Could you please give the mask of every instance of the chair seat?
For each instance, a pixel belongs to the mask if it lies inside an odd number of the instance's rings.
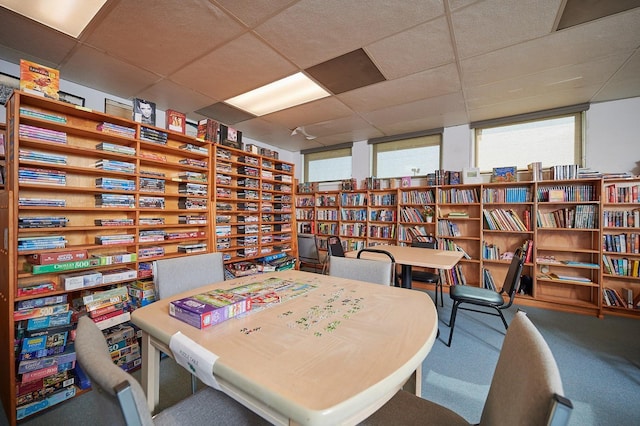
[[[436,283],[438,282],[440,278],[439,274],[428,272],[418,271],[414,271],[416,272],[412,272],[412,280],[421,282],[432,283]]]
[[[466,285],[456,285],[450,287],[449,293],[451,298],[456,301],[465,302],[475,304],[479,302],[484,305],[499,306],[504,305],[504,300],[500,293],[492,290]]]
[[[391,400],[376,412],[360,424],[360,426],[389,426],[387,425],[420,426],[426,425],[433,426],[443,426],[470,425],[464,418],[451,410],[443,406],[417,396],[405,391],[398,391]]]

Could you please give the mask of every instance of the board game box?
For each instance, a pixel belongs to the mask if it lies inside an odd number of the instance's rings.
[[[169,309],[169,314],[174,317],[198,328],[202,329],[219,323],[243,313],[251,310],[251,299],[244,296],[222,291],[210,291],[212,292],[203,293],[170,302]]]

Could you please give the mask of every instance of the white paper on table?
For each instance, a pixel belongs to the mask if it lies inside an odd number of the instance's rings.
[[[222,390],[221,389],[213,374],[213,368],[218,356],[211,352],[180,332],[176,332],[170,339],[170,348],[177,363],[186,369],[192,374],[194,374],[205,384],[218,390]]]

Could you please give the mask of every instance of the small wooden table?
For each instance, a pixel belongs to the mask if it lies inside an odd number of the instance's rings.
[[[212,368],[215,377],[224,392],[275,424],[306,424],[310,425],[357,424],[381,407],[410,379],[416,393],[420,394],[421,364],[432,347],[437,332],[437,313],[432,301],[425,293],[317,274],[292,270],[241,278],[210,285],[174,296],[172,300],[214,289],[228,289],[274,277],[310,284],[317,287],[300,296],[202,330],[169,316],[168,307],[170,300],[161,300],[133,312],[131,321],[143,330],[142,384],[146,392],[150,408],[154,410],[158,404],[159,366],[160,351],[172,355],[169,347],[171,336],[180,332],[219,357]]]
[[[413,266],[441,269],[452,269],[458,262],[463,257],[463,253],[459,251],[451,251],[418,247],[389,245],[378,245],[370,248],[383,250],[388,252],[394,256],[396,263],[401,264],[402,269],[401,276],[401,285],[405,288],[412,288],[411,270]],[[376,253],[368,253],[364,252],[361,256],[363,258],[387,260],[389,258],[384,255]],[[358,251],[351,251],[344,254],[348,257],[357,257]]]

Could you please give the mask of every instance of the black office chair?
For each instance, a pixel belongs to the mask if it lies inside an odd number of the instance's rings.
[[[324,275],[328,270],[328,265],[332,256],[339,257],[345,257],[345,253],[340,238],[332,235],[327,237],[327,255],[325,258],[324,264],[322,272]]]
[[[488,289],[464,285],[459,285],[451,286],[449,290],[449,294],[453,302],[450,320],[450,332],[447,346],[451,345],[452,337],[455,325],[457,310],[460,309],[498,316],[502,319],[505,329],[508,329],[508,325],[501,310],[509,308],[512,304],[519,287],[520,279],[524,262],[524,256],[522,250],[518,249],[514,254],[511,262],[502,288],[500,292]],[[494,310],[497,312],[476,309],[469,307],[461,307],[462,304],[469,304]],[[506,303],[503,295],[507,295],[508,299]]]
[[[438,307],[438,289],[440,293],[440,306],[443,306],[443,288],[440,274],[439,272],[421,271],[412,271],[412,280],[436,285],[435,286],[435,306]],[[438,245],[437,241],[434,237],[430,236],[428,237],[424,237],[420,240],[414,238],[411,243],[411,247],[416,247],[430,249],[437,249]]]

